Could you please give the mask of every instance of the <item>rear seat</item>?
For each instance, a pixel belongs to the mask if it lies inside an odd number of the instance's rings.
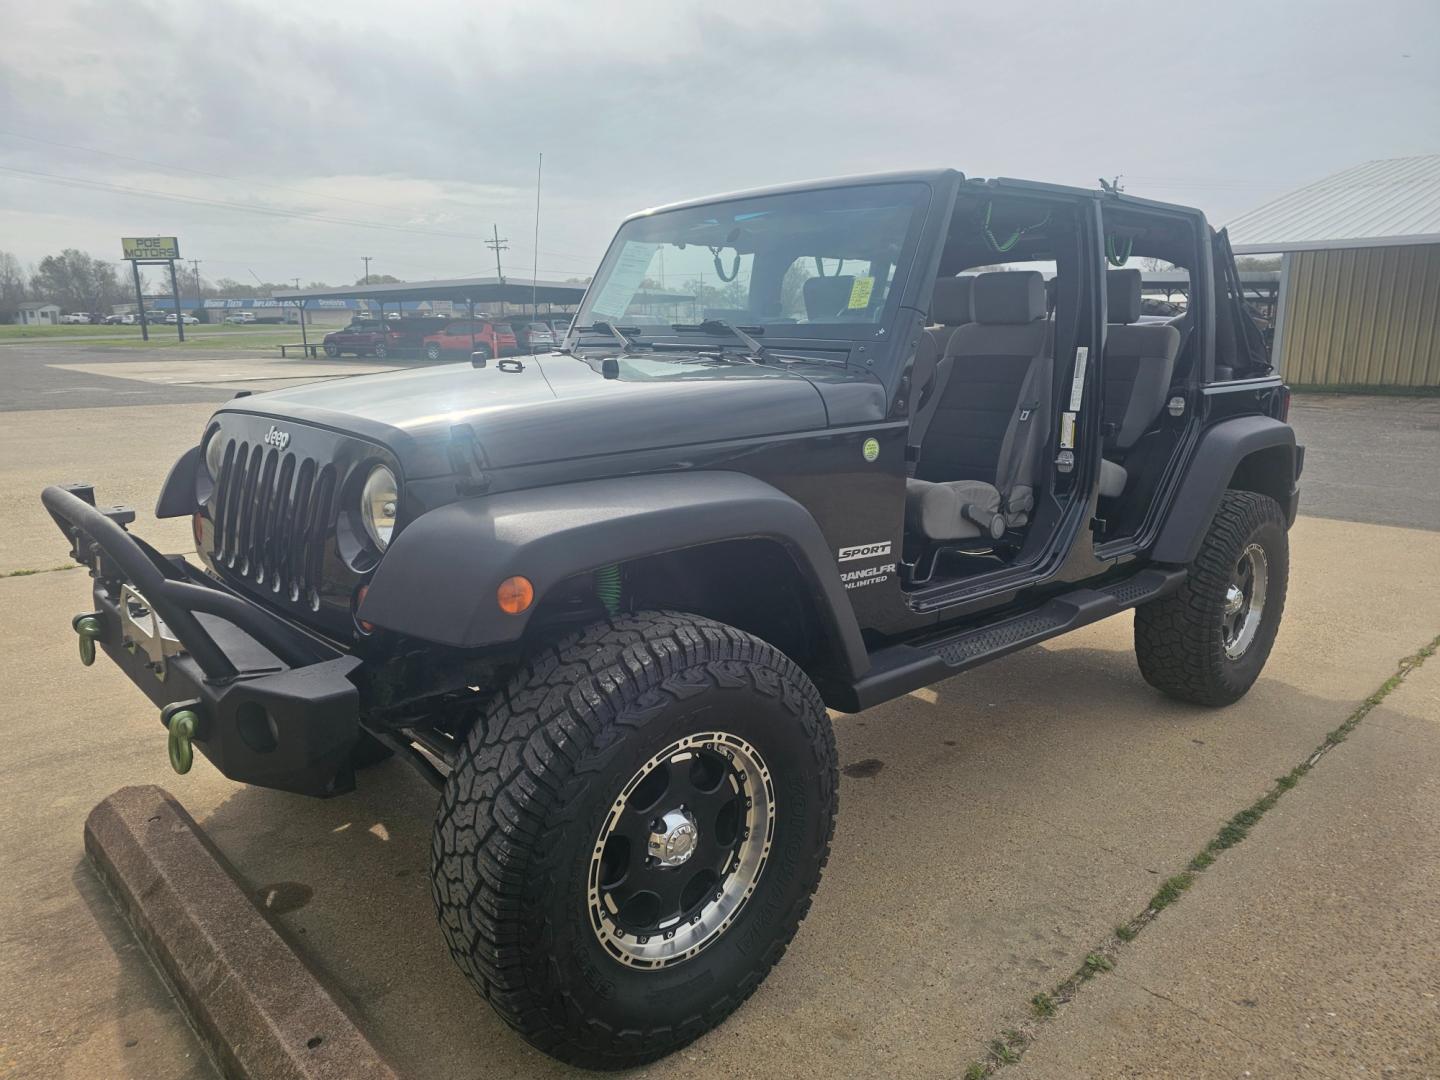
[[[972,280],[972,322],[954,329],[936,371],[934,392],[926,407],[915,477],[907,481],[907,525],[933,541],[977,538],[999,539],[1006,530],[1027,524],[1040,471],[1041,443],[1049,427],[1049,402],[1053,365],[1045,347],[1048,332],[1042,275],[1033,271],[983,273]]]
[[[1142,281],[1139,269],[1111,269],[1106,276],[1108,319],[1104,364],[1102,415],[1107,428],[1100,478],[1100,495],[1110,498],[1123,494],[1129,475],[1119,461],[1161,414],[1168,395],[1181,338],[1179,331],[1168,324],[1140,324]]]

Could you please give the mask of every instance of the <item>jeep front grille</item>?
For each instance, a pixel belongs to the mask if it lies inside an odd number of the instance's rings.
[[[223,452],[222,464],[213,499],[213,562],[294,601],[304,601],[318,611],[326,536],[336,517],[336,471],[334,465],[254,442],[229,438]]]

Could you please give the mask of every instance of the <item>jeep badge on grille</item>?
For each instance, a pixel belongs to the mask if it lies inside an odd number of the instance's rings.
[[[290,434],[272,425],[264,437],[262,442],[279,450],[284,450],[290,440]]]

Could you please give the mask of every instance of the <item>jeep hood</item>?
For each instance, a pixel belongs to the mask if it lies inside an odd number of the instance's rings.
[[[644,354],[612,360],[608,376],[602,359],[555,354],[491,361],[483,369],[464,363],[338,379],[235,399],[218,412],[242,412],[348,432],[381,443],[397,454],[410,480],[450,473],[447,449],[454,425],[468,425],[483,449],[488,466],[496,469],[568,459],[821,429],[827,426],[827,395],[797,368],[744,363],[691,354]],[[863,398],[884,401],[877,382],[819,370],[824,382],[865,383]]]

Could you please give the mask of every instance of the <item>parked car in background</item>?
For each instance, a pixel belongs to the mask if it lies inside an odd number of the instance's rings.
[[[562,318],[550,318],[546,320],[552,331],[556,344],[562,343],[569,330],[572,320],[572,316],[566,316]]]
[[[115,314],[104,316],[103,323],[105,325],[120,325],[123,321],[123,316]]]
[[[397,328],[379,319],[356,319],[344,328],[326,335],[321,345],[327,356],[337,357],[349,352],[355,355],[372,355],[381,359],[387,358],[397,351],[401,343],[402,336]]]
[[[90,324],[90,319],[89,314],[81,312],[62,313],[59,320],[59,324]]]
[[[531,354],[552,351],[556,344],[556,339],[550,326],[543,322],[518,322],[511,323],[520,352]]]
[[[515,333],[510,324],[483,318],[469,319],[448,319],[424,336],[421,343],[423,353],[427,359],[438,360],[447,355],[481,353],[489,357],[513,355],[520,350]]]
[[[246,311],[236,311],[226,316],[225,322],[230,324],[241,325],[253,324],[256,321],[254,311],[244,310]]]
[[[184,325],[191,325],[200,323],[198,317],[188,314],[178,317],[176,313],[171,313],[166,316],[165,321],[167,325],[177,325],[182,317]]]

